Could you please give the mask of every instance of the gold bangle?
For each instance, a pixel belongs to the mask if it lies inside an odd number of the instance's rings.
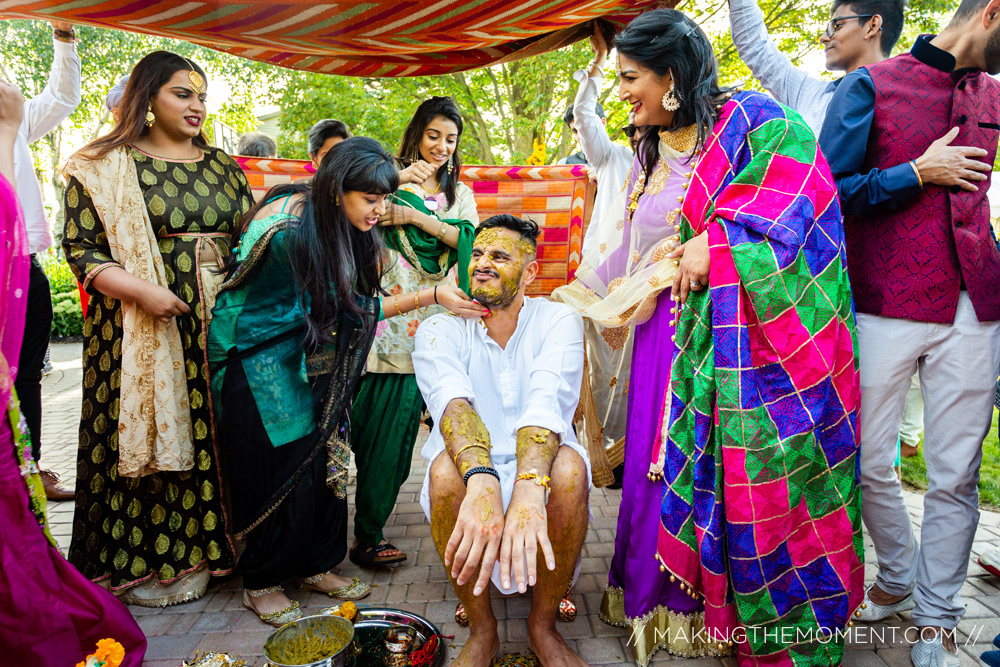
[[[420,308],[419,301],[419,289],[418,291],[414,293],[415,299],[414,311]]]
[[[449,227],[448,223],[442,221],[441,227],[435,237],[438,240],[442,240],[446,233]]]
[[[909,163],[913,169],[918,179],[918,183],[921,189],[924,187],[923,182],[916,164],[914,160],[911,160]]]
[[[396,310],[396,315],[402,314],[398,303],[398,295],[393,295],[394,301],[394,306]]]
[[[453,458],[456,465],[458,465],[458,457],[465,451],[471,448],[481,448],[489,454],[491,450],[484,445],[477,443],[473,443],[463,447],[455,454]]]

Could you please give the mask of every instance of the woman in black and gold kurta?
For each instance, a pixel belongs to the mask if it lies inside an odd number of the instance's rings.
[[[205,347],[208,323],[221,280],[217,269],[230,253],[230,234],[252,203],[251,191],[237,163],[222,151],[208,146],[201,132],[206,88],[204,74],[196,65],[172,53],[156,52],[141,60],[132,73],[122,102],[123,116],[120,126],[70,159],[66,167],[64,251],[71,266],[91,297],[84,326],[84,386],[78,462],[76,510],[69,560],[91,580],[104,581],[128,603],[161,607],[201,597],[211,576],[231,572],[235,554],[227,531],[217,459]]]

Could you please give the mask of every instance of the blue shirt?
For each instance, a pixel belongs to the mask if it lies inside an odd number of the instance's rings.
[[[837,184],[842,210],[845,215],[857,215],[876,211],[882,208],[897,209],[922,190],[914,165],[908,162],[884,169],[863,170],[874,113],[876,95],[873,81],[867,68],[862,67],[844,77],[830,104],[819,140],[820,147],[826,157]],[[932,35],[921,35],[910,50],[913,57],[930,66],[945,72],[953,72],[956,59],[949,53],[931,44]]]

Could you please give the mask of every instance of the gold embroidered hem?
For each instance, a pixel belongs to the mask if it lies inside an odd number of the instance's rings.
[[[624,592],[622,588],[607,586],[602,599],[599,614],[600,619],[609,625],[632,629],[627,642],[635,651],[637,665],[645,667],[656,651],[663,649],[676,656],[685,658],[704,657],[720,657],[732,655],[733,648],[729,647],[719,650],[718,645],[709,641],[705,629],[703,611],[687,614],[675,612],[660,604],[640,618],[628,618],[624,612]]]
[[[625,437],[623,437],[615,442],[611,447],[607,449],[607,456],[612,469],[624,463],[625,453]]]

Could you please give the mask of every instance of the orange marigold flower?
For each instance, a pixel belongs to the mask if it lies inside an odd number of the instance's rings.
[[[94,655],[98,661],[103,661],[103,667],[119,667],[125,656],[125,651],[123,646],[115,640],[111,638],[106,638],[98,641],[97,646],[97,650]]]

